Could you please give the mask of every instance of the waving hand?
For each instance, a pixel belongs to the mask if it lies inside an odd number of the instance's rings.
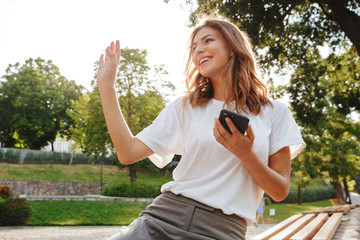
[[[120,41],[118,40],[115,42],[117,43],[111,42],[110,46],[107,47],[106,51],[106,55],[102,54],[99,60],[99,64],[97,76],[97,83],[99,87],[99,85],[108,84],[113,85],[115,82],[116,75],[117,69],[120,63],[121,50],[120,49]]]

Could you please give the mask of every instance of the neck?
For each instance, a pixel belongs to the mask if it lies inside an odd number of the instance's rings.
[[[223,83],[220,82],[222,81],[215,81],[217,80],[213,81],[213,80],[211,81],[212,83],[214,94],[213,98],[217,100],[224,101],[225,101],[226,97],[225,99],[225,90],[224,86],[225,87]]]

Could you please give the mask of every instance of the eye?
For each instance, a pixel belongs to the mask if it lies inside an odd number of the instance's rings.
[[[205,40],[205,43],[208,43],[214,40],[210,38],[209,38]]]

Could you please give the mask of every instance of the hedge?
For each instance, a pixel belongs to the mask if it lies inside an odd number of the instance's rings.
[[[154,198],[161,194],[160,190],[161,186],[162,185],[157,185],[135,184],[130,184],[124,183],[126,184],[111,185],[105,186],[104,191],[103,190],[102,195],[107,196],[125,197],[144,198]]]
[[[50,152],[42,151],[37,151],[33,150],[28,152],[27,152],[24,158],[24,163],[27,164],[69,164],[71,157],[71,153]],[[4,150],[0,148],[0,162],[13,163],[17,164],[20,163],[20,149],[10,149]],[[92,157],[85,154],[79,153],[74,154],[72,164],[89,164]],[[102,159],[104,165],[118,165],[119,163],[116,156],[110,156],[110,157]],[[94,163],[98,165],[101,161],[100,157]]]
[[[2,158],[4,159],[0,159],[4,162],[13,163],[19,163],[20,159],[20,151],[7,150],[4,154],[2,151]]]
[[[328,188],[310,189],[302,189],[301,194],[301,202],[311,202],[324,200],[334,198],[336,198],[336,194],[335,191],[333,187],[326,187]],[[282,201],[278,203],[297,203],[297,191],[295,190],[290,190],[288,196]],[[277,203],[273,200],[265,193],[265,196],[270,198],[272,203]]]

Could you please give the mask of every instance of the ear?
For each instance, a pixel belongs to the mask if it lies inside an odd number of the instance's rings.
[[[233,57],[235,53],[234,50],[231,50],[231,52],[230,56]]]

